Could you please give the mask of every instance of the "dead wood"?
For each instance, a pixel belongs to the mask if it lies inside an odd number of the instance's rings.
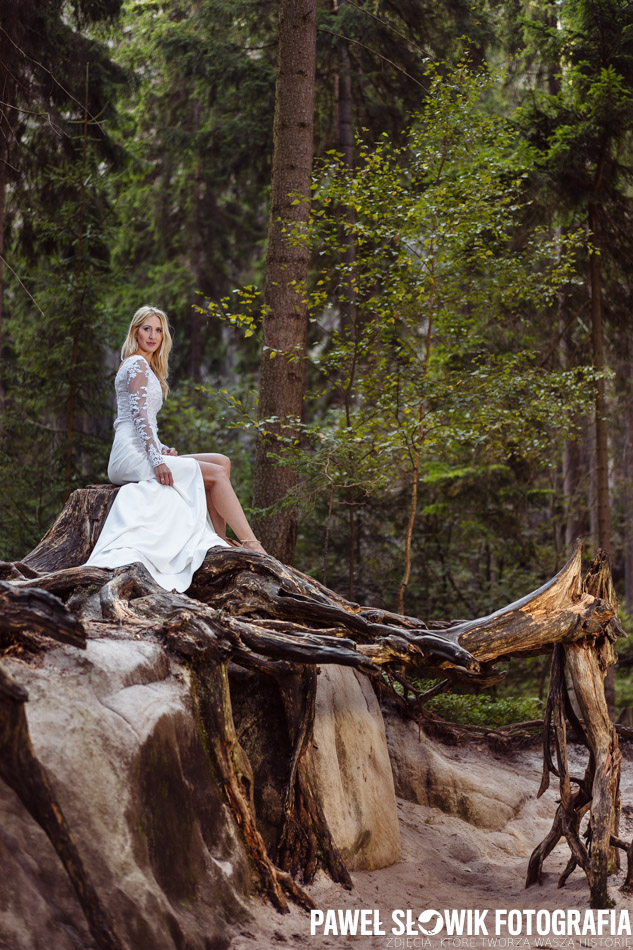
[[[78,490],[72,493],[60,515],[38,545],[20,563],[41,574],[84,564],[95,545],[118,490],[114,485],[100,485]]]
[[[81,623],[71,614],[66,609],[61,601],[43,588],[18,588],[5,581],[0,581],[0,649],[2,644],[2,639],[9,634],[34,633],[47,636],[59,641],[80,647],[85,647],[85,632]]]
[[[583,583],[584,596],[600,597],[596,611],[582,626],[582,636],[555,644],[545,716],[543,774],[539,796],[548,788],[550,773],[559,779],[560,802],[552,829],[533,853],[529,862],[526,886],[540,882],[543,862],[559,840],[565,836],[571,852],[571,858],[559,881],[561,887],[576,867],[583,869],[589,883],[591,906],[601,908],[613,906],[607,887],[608,874],[617,867],[617,848],[623,847],[618,836],[620,805],[619,785],[621,756],[616,729],[610,719],[605,698],[604,679],[607,670],[616,660],[613,641],[621,632],[616,616],[618,604],[613,587],[606,552],[599,551]],[[571,776],[568,769],[566,724],[567,720],[590,753],[583,778]],[[575,694],[582,716],[582,722],[577,717],[568,694],[565,671],[566,664],[570,672]],[[553,727],[556,755],[554,763],[550,745],[550,719]],[[587,814],[589,823],[581,837],[581,823]],[[609,619],[601,605],[610,606],[613,615]],[[602,623],[595,622],[597,616],[604,618]],[[627,883],[632,874],[630,861]],[[572,793],[572,781],[577,788]]]
[[[120,635],[120,631],[160,641],[191,668],[194,704],[213,778],[220,783],[250,857],[254,884],[281,910],[286,909],[285,892],[306,907],[311,899],[286,874],[310,881],[319,867],[347,886],[351,880],[312,790],[304,756],[312,735],[317,664],[329,663],[350,666],[373,677],[382,689],[398,684],[405,696],[391,695],[409,706],[409,691],[419,705],[430,695],[416,695],[408,680],[414,675],[440,675],[445,682],[485,688],[503,676],[492,665],[498,659],[555,652],[545,733],[552,721],[556,758],[545,748],[546,775],[555,774],[561,787],[561,803],[551,832],[532,857],[527,882],[539,880],[544,859],[562,835],[569,843],[572,857],[560,883],[578,865],[587,873],[594,906],[608,900],[605,874],[617,828],[616,804],[620,762],[616,735],[604,715],[599,696],[601,679],[613,653],[612,642],[619,630],[607,562],[596,568],[583,588],[580,546],[562,572],[530,595],[486,617],[472,621],[428,626],[420,620],[351,603],[312,579],[269,557],[237,547],[211,549],[186,595],[164,591],[138,563],[116,571],[83,567],[114,497],[114,488],[97,486],[73,493],[60,517],[34,551],[20,562],[1,566],[5,577],[0,596],[30,598],[31,604],[61,604],[60,597],[70,601],[84,623],[69,618],[57,631],[69,637]],[[228,676],[230,662],[273,678],[278,687],[286,715],[290,751],[283,802],[283,825],[274,855],[268,854],[256,823],[252,769],[235,731]],[[566,754],[566,718],[590,749],[590,762],[583,780],[569,775]],[[573,714],[562,676],[565,658],[575,680],[584,679],[577,691],[586,724],[584,730]],[[580,823],[589,811],[590,835],[584,841]],[[36,629],[45,633],[46,610],[39,606],[43,619]]]
[[[441,632],[446,636],[454,639],[482,663],[491,662],[515,656],[532,656],[550,652],[556,642],[569,643],[605,634],[608,629],[615,636],[624,634],[617,621],[617,601],[604,599],[608,584],[603,580],[595,586],[596,593],[582,586],[582,547],[579,543],[573,556],[557,575],[532,593],[486,617],[453,626]]]

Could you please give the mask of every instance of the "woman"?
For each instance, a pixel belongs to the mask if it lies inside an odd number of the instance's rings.
[[[111,568],[141,561],[159,584],[167,589],[186,590],[210,546],[229,546],[225,536],[227,522],[245,547],[266,553],[250,527],[230,482],[230,463],[227,457],[217,454],[179,456],[176,450],[162,444],[158,439],[156,417],[168,389],[167,382],[168,358],[172,342],[165,313],[153,307],[142,307],[134,314],[121,352],[122,362],[115,379],[117,417],[114,424],[115,436],[108,467],[108,478],[121,487],[87,564]]]

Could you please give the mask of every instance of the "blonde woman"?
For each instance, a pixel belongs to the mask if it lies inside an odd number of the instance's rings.
[[[250,527],[230,482],[230,461],[225,455],[207,453],[180,457],[175,448],[165,446],[158,438],[156,416],[167,393],[168,359],[172,341],[165,312],[145,305],[134,314],[121,352],[122,362],[115,378],[117,416],[114,424],[115,436],[108,467],[108,476],[113,483],[121,486],[95,547],[87,563],[110,568],[141,561],[159,584],[167,589],[186,590],[190,585],[193,573],[200,565],[208,549],[216,545],[229,546],[225,535],[227,522],[243,546],[266,553]]]

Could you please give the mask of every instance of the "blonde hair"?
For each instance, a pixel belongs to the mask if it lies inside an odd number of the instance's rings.
[[[159,379],[164,397],[170,389],[167,383],[169,354],[172,346],[172,339],[168,323],[167,315],[159,309],[151,306],[143,306],[136,311],[131,321],[126,338],[121,349],[121,359],[124,360],[138,352],[137,332],[148,317],[155,316],[161,321],[162,337],[160,346],[152,359],[152,370]]]

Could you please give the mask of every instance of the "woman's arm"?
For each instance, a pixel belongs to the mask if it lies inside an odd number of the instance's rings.
[[[144,447],[153,468],[164,464],[161,449],[161,445],[155,437],[149,421],[148,410],[148,404],[149,366],[144,358],[130,360],[126,368],[126,383],[130,401],[130,412],[134,425]]]

